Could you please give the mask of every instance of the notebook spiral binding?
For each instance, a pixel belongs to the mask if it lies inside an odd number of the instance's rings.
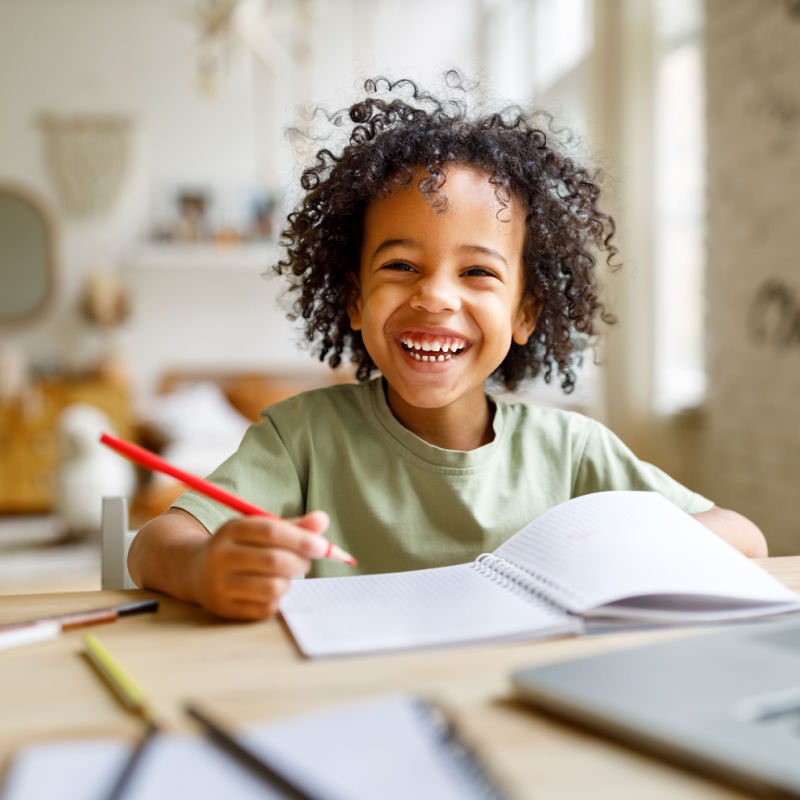
[[[578,600],[578,595],[557,583],[534,572],[520,567],[504,559],[489,553],[483,553],[475,559],[472,566],[489,579],[524,596],[533,596],[546,603],[563,611],[571,612],[571,600]]]
[[[468,795],[464,795],[464,800],[509,800],[509,795],[488,772],[475,752],[464,740],[444,710],[436,703],[420,698],[415,698],[415,708],[434,733],[438,742],[452,759],[465,777],[473,791]]]

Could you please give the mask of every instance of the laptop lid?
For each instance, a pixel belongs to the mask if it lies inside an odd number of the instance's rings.
[[[800,619],[794,615],[790,620],[761,622],[622,651],[522,670],[514,673],[511,679],[517,696],[541,709],[611,737],[752,792],[800,798]]]

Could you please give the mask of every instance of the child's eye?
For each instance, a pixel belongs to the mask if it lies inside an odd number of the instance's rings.
[[[495,274],[491,271],[485,268],[481,267],[473,267],[464,271],[463,275],[469,277],[495,277]]]
[[[405,262],[397,261],[383,265],[382,269],[394,270],[397,271],[413,271],[413,267]]]

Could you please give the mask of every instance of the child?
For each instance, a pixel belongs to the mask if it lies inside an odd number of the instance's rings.
[[[211,480],[286,519],[244,518],[191,491],[140,531],[129,550],[129,571],[137,584],[193,601],[226,618],[255,619],[274,614],[292,576],[404,570],[463,562],[495,547],[544,510],[573,496],[608,489],[657,490],[749,556],[766,556],[764,537],[750,521],[691,492],[651,465],[640,461],[604,426],[578,414],[520,403],[507,404],[484,393],[490,376],[511,390],[523,379],[560,372],[565,391],[574,386],[573,364],[605,312],[597,299],[594,250],[613,257],[613,220],[598,209],[599,187],[590,173],[559,152],[519,109],[471,119],[463,102],[440,102],[407,80],[392,84],[382,79],[365,83],[369,96],[349,109],[350,141],[338,156],[324,148],[301,178],[305,196],[282,234],[288,253],[275,269],[289,278],[307,337],[334,368],[347,352],[357,366],[359,384],[334,386],[305,393],[268,408],[245,436],[237,452],[211,474]],[[322,558],[328,539],[356,555],[358,570]]]

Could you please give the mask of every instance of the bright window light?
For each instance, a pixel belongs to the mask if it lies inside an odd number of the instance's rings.
[[[659,0],[655,5],[656,54],[654,172],[655,200],[654,249],[655,303],[654,406],[660,413],[671,413],[697,406],[703,399],[706,383],[704,356],[704,273],[705,269],[704,182],[704,108],[701,0]]]

